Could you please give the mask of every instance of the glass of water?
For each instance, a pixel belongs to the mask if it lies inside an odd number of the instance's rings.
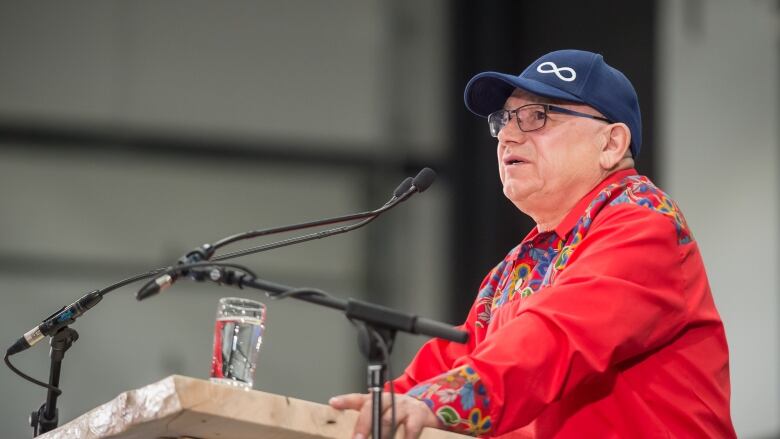
[[[258,355],[263,336],[266,311],[265,305],[259,302],[241,298],[229,297],[220,299],[217,307],[212,360],[210,376],[211,381],[235,386],[250,390],[253,384]]]

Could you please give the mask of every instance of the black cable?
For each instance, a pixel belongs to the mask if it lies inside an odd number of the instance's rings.
[[[376,330],[372,329],[368,326],[366,326],[372,336],[378,341],[378,345],[382,353],[384,362],[387,368],[387,375],[389,378],[389,385],[391,400],[391,433],[390,437],[395,438],[396,411],[395,406],[395,397],[394,384],[392,380],[392,376],[390,362],[390,356],[389,349],[381,335]],[[358,327],[359,323],[349,317],[348,320],[353,326]]]
[[[396,428],[396,418],[395,397],[394,384],[392,378],[389,349],[385,342],[384,338],[375,330],[368,328],[376,340],[379,347],[382,352],[385,365],[386,365],[391,401],[391,421],[390,438],[395,438]]]
[[[344,233],[351,231],[364,226],[377,218],[379,216],[376,215],[350,225],[325,230],[283,240],[272,243],[232,252],[210,258],[213,261],[220,261],[248,255],[304,242]]]
[[[4,357],[4,361],[7,366],[15,373],[22,378],[30,382],[50,390],[58,396],[62,394],[62,390],[56,387],[38,380],[27,375],[22,372],[11,364],[8,353],[6,353]]]
[[[274,293],[266,292],[266,295],[272,299],[276,300],[280,300],[289,297],[309,297],[313,296],[326,297],[334,297],[329,294],[321,290],[312,288],[307,288],[303,287],[285,291],[281,293]]]
[[[170,267],[163,267],[157,269],[151,270],[145,273],[139,274],[125,279],[103,288],[99,290],[99,294],[103,295],[114,290],[122,287],[131,283],[148,278],[153,277],[164,271]]]

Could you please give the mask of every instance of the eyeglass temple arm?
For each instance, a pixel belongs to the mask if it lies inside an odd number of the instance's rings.
[[[576,111],[565,108],[547,104],[548,111],[552,110],[555,112],[572,115],[594,119],[604,121],[612,124],[612,121],[606,118]]]

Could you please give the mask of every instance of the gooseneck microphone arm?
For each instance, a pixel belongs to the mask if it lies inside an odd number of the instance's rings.
[[[239,241],[275,234],[282,233],[304,229],[323,226],[366,218],[377,214],[377,210],[370,211],[314,221],[261,230],[255,230],[237,234],[220,239],[210,246],[215,250]],[[408,176],[398,187],[394,192],[393,197],[384,206],[405,195],[408,190],[412,185],[413,179]]]
[[[372,211],[270,229],[252,231],[230,236],[212,244],[206,244],[184,255],[178,262],[179,266],[208,260],[221,261],[266,251],[278,248],[348,232],[363,227],[375,219],[380,215],[396,206],[410,197],[415,193],[424,191],[432,184],[436,177],[436,173],[431,168],[424,168],[413,178],[407,178],[396,188],[392,198],[381,207]],[[217,249],[239,241],[272,234],[292,231],[354,220],[362,220],[357,223],[325,230],[217,256],[213,256]],[[186,270],[175,270],[160,276],[144,284],[136,295],[137,300],[142,300],[157,294],[172,285],[180,275],[192,276],[196,280],[204,280],[197,277],[202,275],[190,273]]]
[[[436,173],[432,169],[425,167],[414,178],[408,177],[396,188],[391,199],[378,209],[370,211],[304,223],[263,230],[259,230],[242,233],[223,238],[211,245],[207,245],[206,253],[210,252],[205,259],[216,260],[223,260],[238,257],[324,237],[346,232],[364,226],[383,213],[404,201],[417,192],[423,192],[432,184],[436,177]],[[234,252],[212,258],[213,253],[220,248],[239,241],[275,234],[351,221],[364,220],[350,226],[314,233],[268,245]]]
[[[362,227],[373,221],[382,213],[398,204],[403,199],[399,198],[394,201],[387,204],[363,219],[356,223],[349,225],[291,238],[260,246],[250,248],[229,253],[211,258],[214,261],[220,261],[239,257],[300,243],[348,232]]]

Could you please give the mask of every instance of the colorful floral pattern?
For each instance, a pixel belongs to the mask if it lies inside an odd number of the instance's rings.
[[[540,233],[523,242],[510,252],[500,264],[496,266],[481,287],[476,303],[477,313],[476,327],[486,329],[496,309],[513,300],[525,298],[552,284],[559,273],[563,271],[580,243],[587,234],[596,215],[606,207],[626,203],[645,207],[669,217],[675,226],[680,246],[694,240],[685,220],[676,203],[644,176],[632,175],[601,190],[590,203],[571,231],[561,238],[554,232]]]
[[[510,302],[524,299],[553,284],[559,273],[563,272],[576,253],[577,248],[587,235],[595,217],[605,208],[626,203],[644,207],[670,218],[675,226],[679,245],[687,244],[693,240],[684,218],[676,204],[644,176],[632,175],[602,189],[588,205],[571,230],[561,237],[554,231],[532,234],[508,254],[506,258],[491,271],[481,286],[475,303],[476,321],[476,334],[478,338],[484,335],[497,309]],[[489,411],[490,403],[486,390],[478,374],[470,366],[463,366],[424,382],[411,389],[408,394],[425,402],[448,428],[455,431],[477,435],[489,432],[493,425]]]
[[[462,366],[417,386],[408,391],[407,394],[424,402],[430,407],[445,426],[450,430],[475,435],[479,435],[489,432],[492,427],[491,417],[488,415],[490,403],[486,390],[477,373],[470,366]]]
[[[610,206],[625,203],[631,203],[646,207],[669,217],[673,222],[676,229],[678,240],[678,244],[687,244],[693,240],[690,230],[687,225],[686,221],[676,203],[644,177],[638,176],[632,176],[627,178],[632,180],[633,184],[627,185],[625,190],[620,195],[610,202]]]

